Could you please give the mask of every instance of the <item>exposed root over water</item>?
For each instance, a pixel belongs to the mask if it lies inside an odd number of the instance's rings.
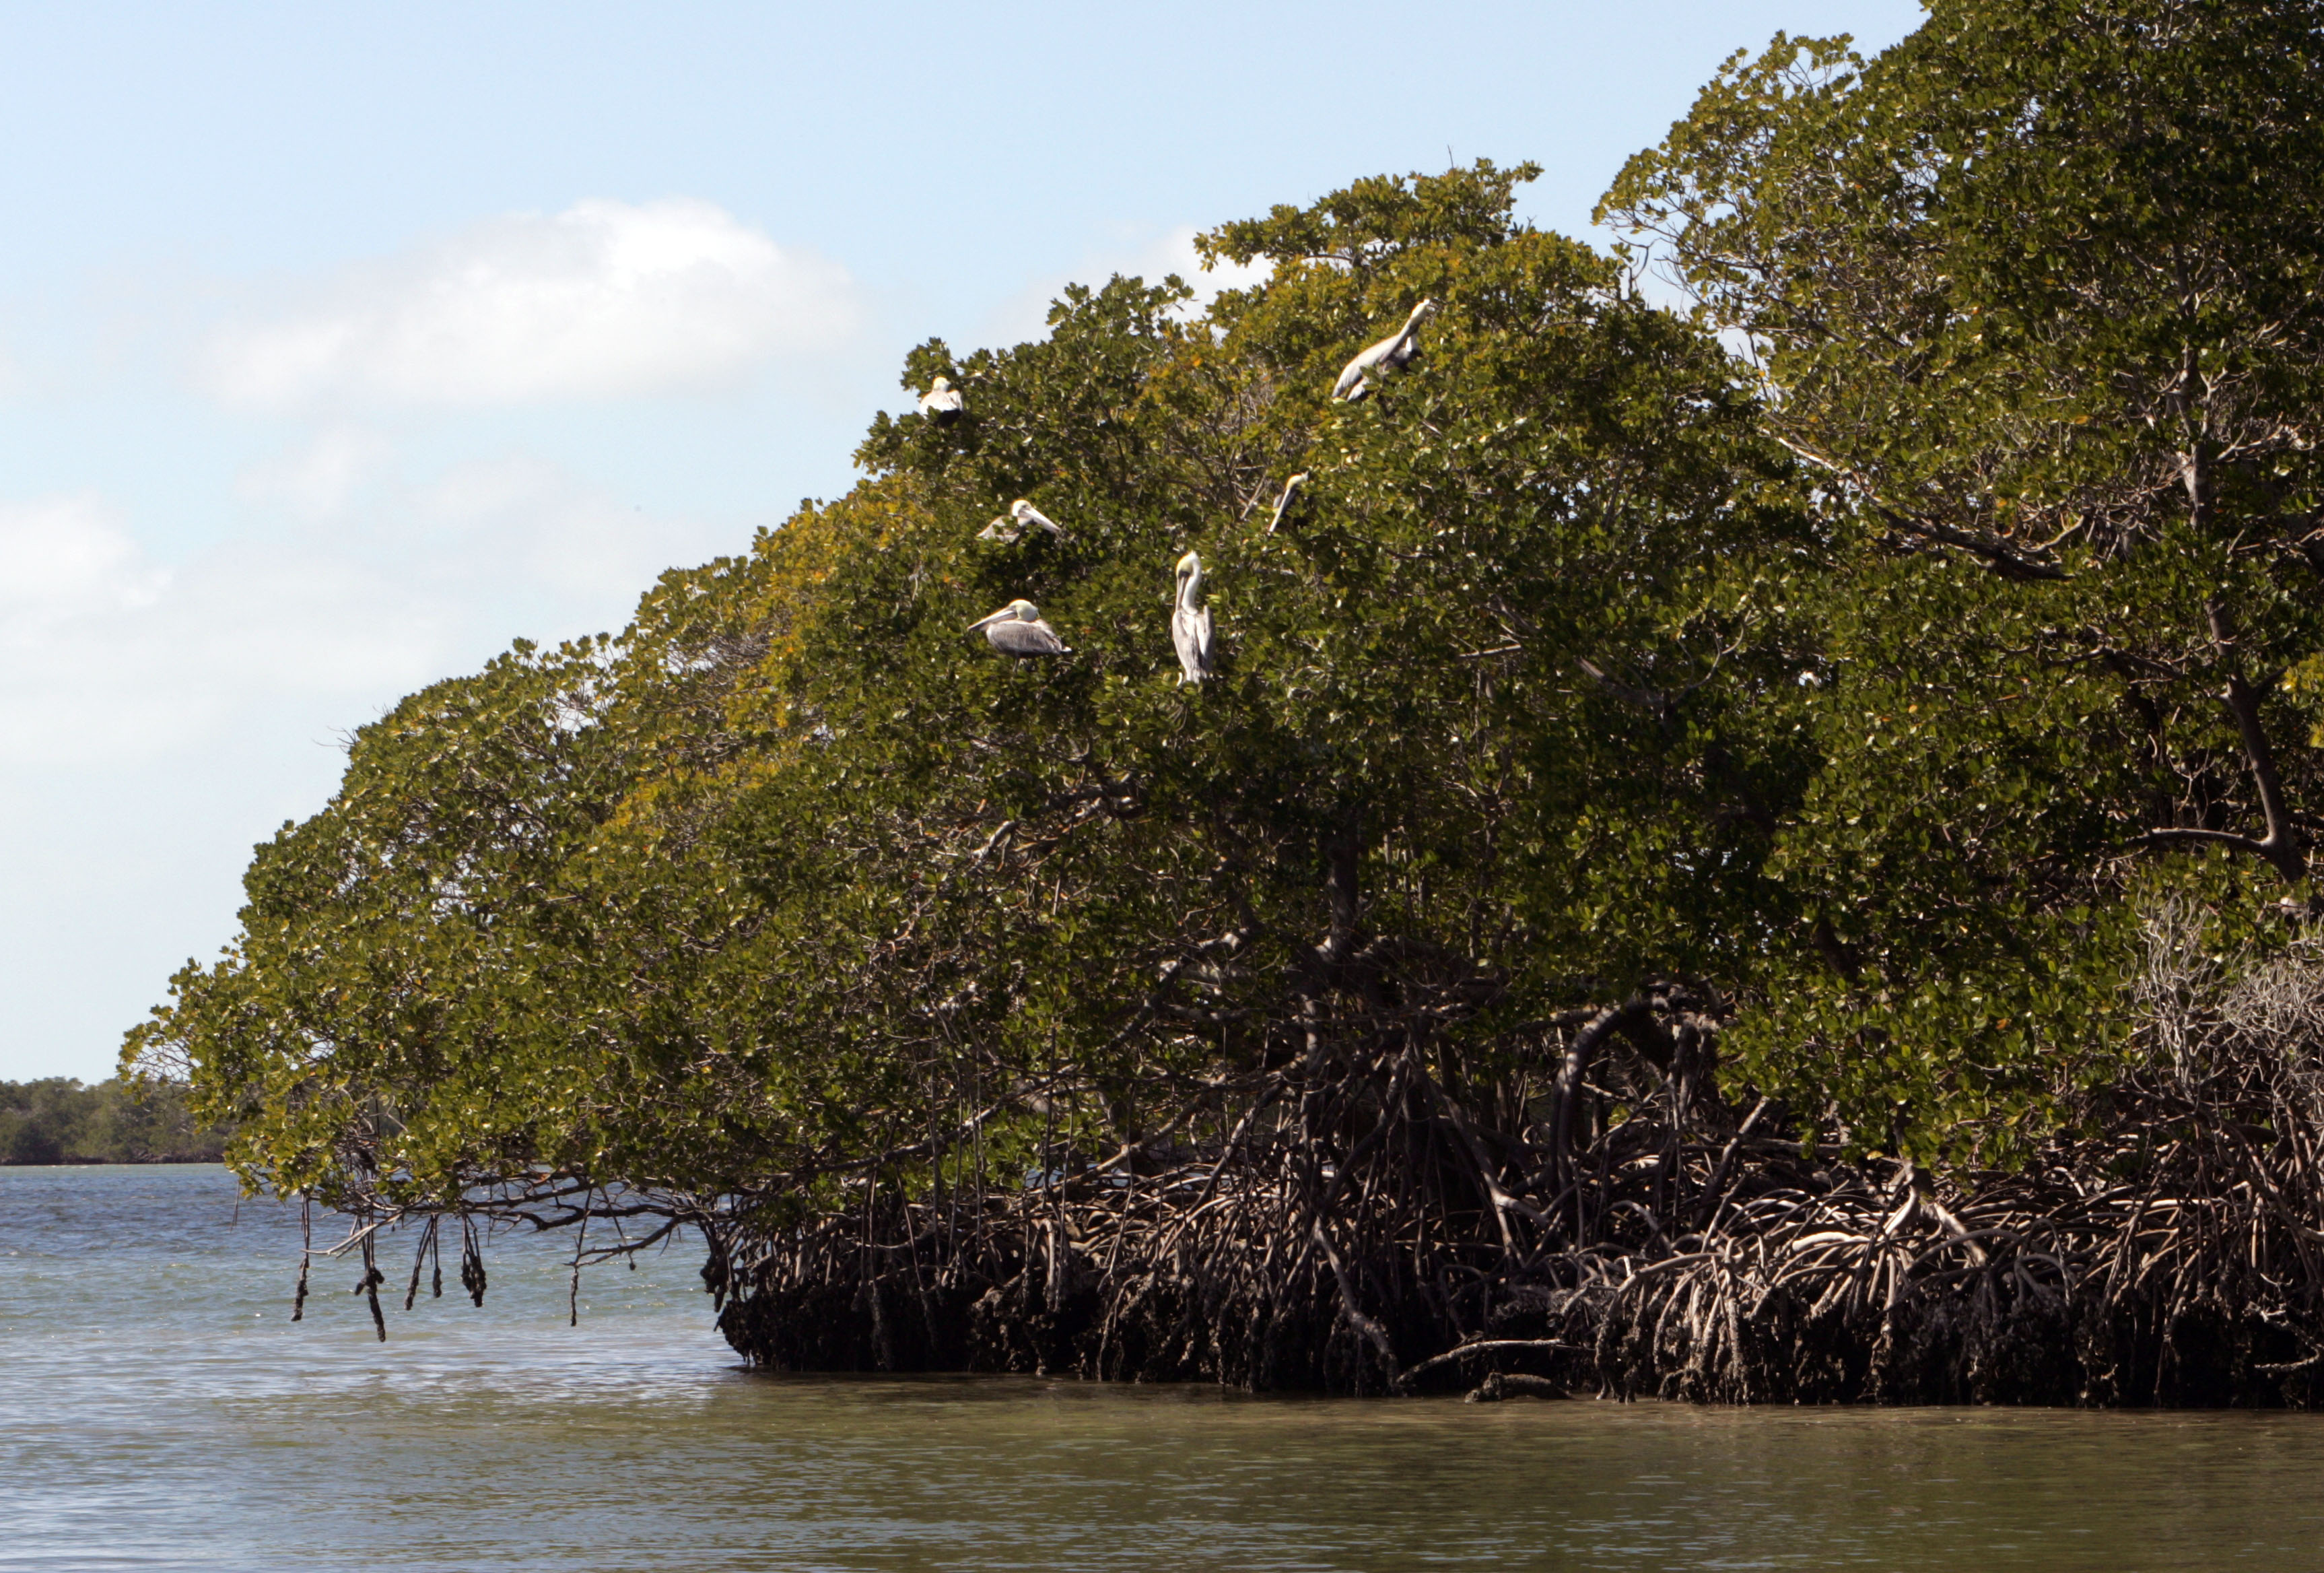
[[[746,1237],[711,1269],[728,1338],[756,1363],[792,1370],[990,1370],[1381,1393],[1470,1389],[1498,1397],[1519,1376],[1579,1391],[1703,1401],[2312,1405],[2324,1398],[2324,1328],[2316,1315],[2315,1233],[2282,1172],[2231,1129],[2185,1130],[2148,1143],[2067,1148],[2040,1172],[1938,1183],[1904,1165],[1820,1163],[1770,1142],[1729,1162],[1727,1187],[1708,1186],[1729,1144],[1691,1142],[1673,1168],[1613,1157],[1565,1198],[1579,1230],[1514,1194],[1499,1209],[1388,1190],[1388,1162],[1340,1185],[1315,1174],[1218,1173],[1201,1161],[1137,1178],[1086,1177],[980,1205],[899,1203],[767,1238]],[[1468,1143],[1433,1122],[1412,1122],[1454,1152]]]
[[[781,1369],[1019,1371],[1377,1393],[1470,1390],[1481,1399],[1548,1389],[1712,1402],[2311,1406],[2324,1401],[2324,1171],[2319,1164],[2324,969],[2298,956],[2223,984],[2163,916],[2142,997],[2156,1068],[2089,1109],[2091,1133],[2056,1143],[2024,1171],[1935,1175],[1893,1160],[1841,1162],[1837,1148],[1802,1151],[1765,1099],[1738,1110],[1711,1092],[1706,1062],[1717,1023],[1679,989],[1565,1023],[1546,1096],[1497,1098],[1447,1087],[1410,1044],[1320,1074],[1279,1073],[1221,1094],[1217,1143],[1093,1160],[1054,1152],[1039,1184],[1005,1193],[882,1196],[784,1230],[726,1227],[709,1269],[729,1340],[755,1362]]]
[[[950,1161],[980,1139],[976,1123],[816,1177],[709,1198],[616,1189],[549,1171],[472,1193],[458,1211],[576,1229],[575,1262],[611,1260],[699,1229],[724,1335],[754,1364],[782,1370],[1023,1372],[1377,1394],[1469,1392],[1479,1400],[1574,1393],[1717,1402],[2318,1406],[2324,1393],[2324,958],[2302,951],[2227,973],[2162,913],[2138,996],[2149,1068],[2087,1105],[2080,1130],[2015,1172],[1937,1172],[1803,1142],[1768,1098],[1738,1107],[1715,1090],[1718,1008],[1678,985],[1540,1025],[1539,1077],[1464,1080],[1416,1033],[1194,1086],[1163,1134],[1105,1148],[1060,1136],[1037,1148],[1027,1176],[999,1186],[991,1162]],[[337,1251],[362,1248],[374,1298],[373,1236],[426,1212],[378,1207]],[[463,1227],[460,1282],[481,1300],[484,1280],[477,1234]],[[1033,1093],[1056,1110],[1073,1085],[1061,1071]],[[419,1256],[441,1251],[431,1222]]]

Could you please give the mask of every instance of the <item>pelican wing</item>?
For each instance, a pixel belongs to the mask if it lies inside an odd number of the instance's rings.
[[[1029,657],[1067,653],[1070,650],[1044,619],[1028,622],[1011,619],[989,624],[984,631],[991,645],[1002,653],[1019,659]]]
[[[1365,375],[1390,352],[1402,338],[1400,333],[1369,347],[1347,363],[1335,382],[1332,396],[1335,401],[1361,396],[1356,392],[1365,382]]]
[[[1215,631],[1210,608],[1190,609],[1182,606],[1174,610],[1172,620],[1172,639],[1182,667],[1182,683],[1200,683],[1213,672]]]

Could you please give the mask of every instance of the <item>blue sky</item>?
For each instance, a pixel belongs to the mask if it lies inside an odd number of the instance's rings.
[[[517,635],[546,640],[616,627],[656,570],[738,548],[805,497],[844,491],[853,442],[874,409],[899,407],[902,351],[932,334],[964,347],[1029,337],[1064,281],[1189,268],[1194,228],[1314,198],[1355,177],[1489,158],[1544,163],[1526,216],[1573,233],[1628,153],[1657,139],[1724,56],[1785,30],[1889,43],[1920,19],[1900,0],[1634,0],[1629,4],[1027,5],[128,5],[0,6],[0,1078],[108,1074],[120,1032],[161,995],[168,973],[229,939],[250,846],[328,797],[344,735],[431,678],[473,669]]]

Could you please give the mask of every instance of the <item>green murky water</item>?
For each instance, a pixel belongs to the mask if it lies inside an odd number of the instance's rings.
[[[495,1241],[488,1306],[426,1300],[375,1344],[348,1264],[324,1266],[304,1324],[288,1324],[297,1220],[235,1198],[218,1170],[0,1170],[0,1569],[991,1569],[1822,1568],[1964,1569],[2324,1568],[2324,1416],[1984,1411],[1702,1411],[1653,1404],[1295,1402],[1026,1380],[778,1379],[742,1372],[713,1331],[689,1254],[584,1278],[580,1328],[565,1327],[566,1273],[551,1245]]]

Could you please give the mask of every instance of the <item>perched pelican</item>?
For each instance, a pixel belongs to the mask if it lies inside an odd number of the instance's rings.
[[[1404,369],[1417,354],[1416,333],[1421,325],[1435,313],[1437,307],[1433,299],[1424,299],[1415,307],[1399,332],[1364,349],[1346,365],[1337,379],[1333,393],[1333,400],[1356,402],[1371,392],[1370,374],[1384,375]]]
[[[1043,514],[1027,500],[1019,499],[1011,504],[1010,514],[994,517],[978,535],[978,539],[1010,543],[1019,540],[1024,529],[1038,528],[1047,530],[1053,538],[1062,539],[1063,533],[1061,527]]]
[[[942,375],[936,377],[929,389],[918,402],[920,412],[939,425],[949,425],[957,421],[964,410],[963,394]]]
[[[1061,538],[1064,532],[1059,525],[1043,514],[1028,500],[1019,498],[1010,504],[1010,515],[1021,526],[1040,528],[1048,532],[1053,537]]]
[[[982,631],[995,650],[1015,658],[1069,653],[1068,648],[1050,625],[1041,619],[1034,604],[1020,598],[970,626],[969,632]]]
[[[1212,672],[1214,649],[1214,628],[1211,611],[1202,604],[1203,571],[1198,555],[1190,550],[1176,564],[1176,594],[1171,623],[1172,639],[1182,666],[1181,684],[1201,682]]]
[[[1300,489],[1309,477],[1307,472],[1301,472],[1289,477],[1274,508],[1267,533],[1274,534],[1293,504]]]

